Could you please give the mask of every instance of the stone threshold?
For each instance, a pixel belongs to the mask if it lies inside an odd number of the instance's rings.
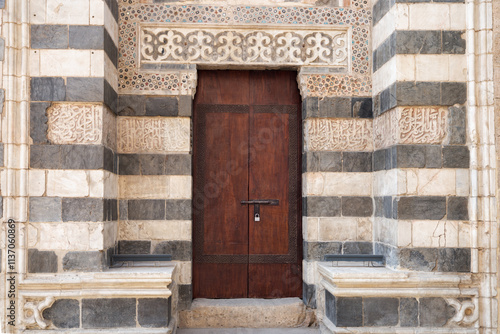
[[[257,329],[247,328],[233,328],[229,329],[225,328],[226,329],[178,329],[175,334],[319,334],[320,332],[318,328],[261,328]]]
[[[315,317],[314,312],[306,307],[301,299],[297,298],[265,299],[242,299],[195,299],[191,305],[191,309],[179,312],[179,328],[194,328],[205,329],[222,328],[226,329],[231,328],[304,328],[315,326]]]

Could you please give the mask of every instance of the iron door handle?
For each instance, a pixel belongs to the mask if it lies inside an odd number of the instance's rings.
[[[275,199],[271,199],[269,200],[257,200],[241,201],[241,205],[248,204],[253,204],[254,206],[254,221],[258,222],[259,220],[260,222],[260,205],[271,205],[275,206],[279,205],[279,200]]]

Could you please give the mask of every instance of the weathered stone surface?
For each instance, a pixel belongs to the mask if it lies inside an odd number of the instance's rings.
[[[335,325],[337,325],[337,317],[336,300],[335,296],[334,296],[327,290],[325,290],[325,316]]]
[[[304,282],[303,283],[303,295],[302,299],[305,305],[313,309],[316,309],[317,305],[316,304],[316,285],[314,284],[308,284]]]
[[[121,254],[150,254],[151,252],[151,241],[141,240],[120,240],[118,243],[118,253]]]
[[[60,147],[51,145],[30,145],[30,168],[49,169],[55,169],[60,168]]]
[[[178,115],[181,116],[185,116],[190,117],[192,114],[192,97],[189,95],[182,95],[178,97]]]
[[[192,289],[192,285],[190,284],[180,284],[176,287],[178,287],[178,302],[177,306],[178,310],[186,310],[190,309],[193,298]]]
[[[390,166],[386,166],[386,152],[387,150],[383,149],[385,150],[378,150],[374,152],[373,153],[373,171],[378,171],[388,169],[390,169]]]
[[[307,154],[313,154],[318,158],[319,162],[317,171],[332,172],[338,172],[342,171],[342,152],[311,152]]]
[[[30,85],[31,91],[30,96],[32,101],[64,101],[66,97],[66,88],[65,83],[63,78],[57,77],[31,77]]]
[[[28,249],[28,273],[55,273],[58,271],[57,256],[54,251],[39,251],[36,249]]]
[[[163,96],[161,97],[151,97],[147,98],[146,103],[146,116],[178,116],[178,101],[176,97],[171,97]]]
[[[92,221],[97,222],[103,220],[103,200],[98,198],[63,198],[62,203],[62,217],[63,221]]]
[[[314,322],[314,316],[312,312],[307,310],[303,302],[298,298],[283,298],[281,299],[196,299],[192,302],[191,310],[179,311],[179,328],[239,328],[243,327],[258,328],[269,328],[280,327],[284,328],[307,327]]]
[[[407,268],[411,270],[424,271],[432,271],[436,269],[437,262],[438,258],[438,249],[434,248],[405,248],[400,250],[400,266],[403,268]]]
[[[399,309],[400,327],[414,327],[418,326],[418,301],[414,298],[401,298],[400,301]]]
[[[443,54],[465,54],[466,48],[466,40],[462,37],[466,33],[463,31],[443,31],[442,34]]]
[[[171,298],[142,298],[138,300],[138,308],[137,312],[138,322],[141,327],[158,328],[163,327],[167,327],[170,321],[171,315]]]
[[[361,297],[336,297],[337,321],[337,327],[359,327],[363,326],[363,318],[362,314],[363,310],[362,299]]]
[[[397,145],[397,166],[391,166],[394,168],[421,168],[425,167],[425,147],[418,145]]]
[[[132,327],[136,327],[136,299],[128,298],[114,298],[110,299],[82,299],[82,328],[111,328]]]
[[[397,83],[396,87],[397,105],[403,106],[407,105],[412,106],[429,106],[442,105],[441,96],[441,84],[438,82],[418,82],[402,81]],[[459,101],[448,104],[449,103],[442,103],[445,105],[453,105]],[[448,101],[453,101],[454,97],[450,97]]]
[[[128,200],[128,220],[161,220],[165,219],[165,200]]]
[[[363,325],[367,327],[372,326],[394,326],[398,324],[399,320],[398,307],[399,309],[399,302],[398,298],[364,298],[363,305]]]
[[[343,152],[343,172],[372,172],[372,152]]]
[[[141,116],[145,115],[146,96],[142,95],[120,94],[119,96],[117,110],[119,116]]]
[[[397,214],[397,218],[402,219],[427,219],[438,220],[443,219],[446,213],[446,197],[430,196],[425,197],[404,197],[394,198],[393,207]]]
[[[305,97],[307,98],[303,99],[302,106],[302,116],[304,119],[309,117],[313,117],[313,116],[318,114],[319,110],[319,98],[317,97]]]
[[[468,209],[468,197],[448,197],[447,220],[469,220]]]
[[[441,101],[440,105],[449,106],[456,104],[464,104],[467,99],[467,86],[465,82],[441,82]]]
[[[164,173],[167,175],[192,175],[191,168],[192,163],[191,160],[191,155],[187,154],[169,154],[165,156],[165,168]],[[143,174],[147,174],[149,170],[144,166],[145,162],[142,163]],[[148,166],[151,168],[151,165]]]
[[[104,79],[102,78],[69,77],[67,78],[66,95],[66,101],[85,102],[104,102]]]
[[[343,254],[373,254],[373,246],[372,242],[344,242],[343,247]]]
[[[30,103],[30,136],[33,140],[33,144],[43,144],[48,143],[47,134],[47,128],[48,130],[47,121],[46,110],[51,104],[42,102],[40,103]]]
[[[371,197],[342,197],[342,216],[353,217],[367,217],[373,215],[373,201]]]
[[[442,151],[441,146],[435,145],[425,145],[425,164],[426,168],[441,168],[442,166]]]
[[[304,198],[303,203],[307,205],[303,214],[312,217],[331,217],[340,216],[341,212],[341,201],[340,197],[311,197]]]
[[[104,147],[96,145],[61,145],[60,148],[61,153],[61,157],[60,168],[65,169],[99,169],[103,168],[104,164]]]
[[[383,216],[387,218],[398,218],[393,216],[394,213],[392,203],[393,205],[393,200],[391,196],[385,196],[383,199],[383,203],[384,207]]]
[[[57,328],[78,328],[80,325],[80,304],[78,300],[74,299],[58,299],[53,303],[51,307],[43,311],[43,318],[52,322],[53,325]]]
[[[192,241],[182,241],[176,240],[174,241],[163,241],[156,245],[153,254],[168,254],[172,255],[172,260],[177,261],[192,261]]]
[[[31,49],[66,49],[68,46],[68,25],[31,25],[31,31],[30,35],[31,41]]]
[[[420,298],[419,303],[419,327],[441,327],[445,325],[451,317],[455,316],[455,309],[451,306],[447,304],[443,298]]]
[[[105,78],[104,80],[104,102],[110,110],[116,113],[116,110],[118,98],[118,94]],[[105,41],[105,52],[106,50],[106,39]],[[105,37],[106,35],[106,28],[105,30]]]
[[[166,216],[165,216],[167,220],[190,220],[192,215],[192,211],[191,200],[187,200],[181,199],[183,200],[167,200],[166,203]]]
[[[75,49],[84,49],[103,50],[104,46],[104,26],[87,26],[69,25],[69,47]]]
[[[470,158],[469,150],[467,146],[444,146],[443,149],[443,168],[469,168],[469,164]]]
[[[447,143],[451,145],[462,145],[466,144],[466,108],[461,106],[461,108],[453,106],[449,108],[448,124],[449,130],[448,140]]]
[[[315,117],[338,118],[347,118],[352,117],[351,110],[351,98],[333,97],[327,97],[319,99],[319,109],[317,114],[307,115],[310,117]]]
[[[29,202],[29,216],[30,222],[58,222],[62,220],[62,203],[61,198],[57,197],[30,197]]]
[[[351,109],[352,117],[359,118],[373,118],[373,107],[372,98],[352,98],[351,103]]]
[[[397,54],[438,54],[442,53],[442,46],[441,31],[433,31],[429,30],[419,31],[405,31],[397,31],[397,43],[396,41],[397,51],[396,49]]]
[[[375,214],[374,212],[375,217],[384,217],[384,197],[374,197],[375,209]],[[391,218],[392,216],[392,207],[391,209]]]
[[[447,272],[470,272],[471,268],[471,252],[470,248],[443,248],[438,250],[438,271]]]
[[[64,271],[102,271],[104,264],[104,255],[100,252],[68,252],[64,257],[62,261]]]
[[[304,246],[304,259],[308,261],[322,261],[325,254],[341,254],[342,248],[342,242],[310,242],[304,241],[303,248]]]

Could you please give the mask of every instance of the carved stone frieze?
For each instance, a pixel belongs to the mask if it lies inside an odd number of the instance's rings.
[[[45,329],[48,325],[42,315],[43,310],[51,306],[55,301],[54,297],[48,296],[44,300],[32,301],[26,302],[24,305],[21,318],[21,322],[24,327],[30,327],[37,326],[41,328],[41,329]]]
[[[227,65],[233,64],[278,65],[314,65],[347,67],[349,58],[349,39],[347,30],[332,29],[324,30],[274,30],[233,28],[229,27],[206,29],[194,29],[146,26],[140,26],[140,54],[141,64],[162,62],[175,64],[180,63],[216,64]]]
[[[441,144],[447,133],[447,109],[439,107],[405,107],[403,108],[396,108],[385,113],[374,120],[374,143],[375,149],[379,149],[389,147],[398,144]]]
[[[47,109],[48,123],[48,129],[47,136],[51,143],[56,144],[102,144],[103,122],[103,105],[88,104],[58,103]]]
[[[372,120],[368,119],[325,119],[319,118],[317,119],[307,119],[305,126],[305,130],[306,136],[305,143],[307,151],[370,151],[373,149],[372,130]]]
[[[118,153],[158,153],[181,152],[189,152],[190,148],[190,118],[168,118],[146,117],[118,117]]]

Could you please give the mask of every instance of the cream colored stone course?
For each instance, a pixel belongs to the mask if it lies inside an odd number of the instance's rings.
[[[42,170],[34,169],[29,171],[29,196],[69,197],[83,197],[106,198],[117,198],[118,192],[118,188],[117,175],[103,170]],[[2,170],[2,175],[6,174]]]
[[[160,240],[162,241],[167,240],[191,240],[192,232],[192,222],[189,220],[157,220],[153,221],[119,221],[119,240]]]
[[[318,172],[303,173],[303,196],[371,196],[372,192],[372,173],[340,173]]]
[[[192,195],[192,176],[161,175],[148,176],[127,175],[121,175],[119,178],[119,185],[120,193],[119,198],[126,199],[189,199]]]
[[[37,50],[40,54],[40,71],[38,75],[52,77],[56,76],[69,77],[92,77],[91,58],[91,50],[53,50],[47,49],[45,50]],[[94,68],[94,72],[97,77],[102,77],[102,73]]]
[[[50,24],[59,24],[88,25],[90,22],[90,5],[89,0],[80,0],[76,1],[70,0],[46,0],[46,18],[45,23]]]
[[[398,235],[397,246],[403,248],[407,247],[414,248],[457,248],[455,247],[465,248],[470,247],[471,231],[471,224],[467,221],[450,221],[444,220],[438,221],[400,220],[394,221],[397,225],[397,231]]]
[[[303,217],[305,224],[303,227],[304,233],[304,240],[311,241],[372,241],[372,218],[356,218],[334,217]]]

